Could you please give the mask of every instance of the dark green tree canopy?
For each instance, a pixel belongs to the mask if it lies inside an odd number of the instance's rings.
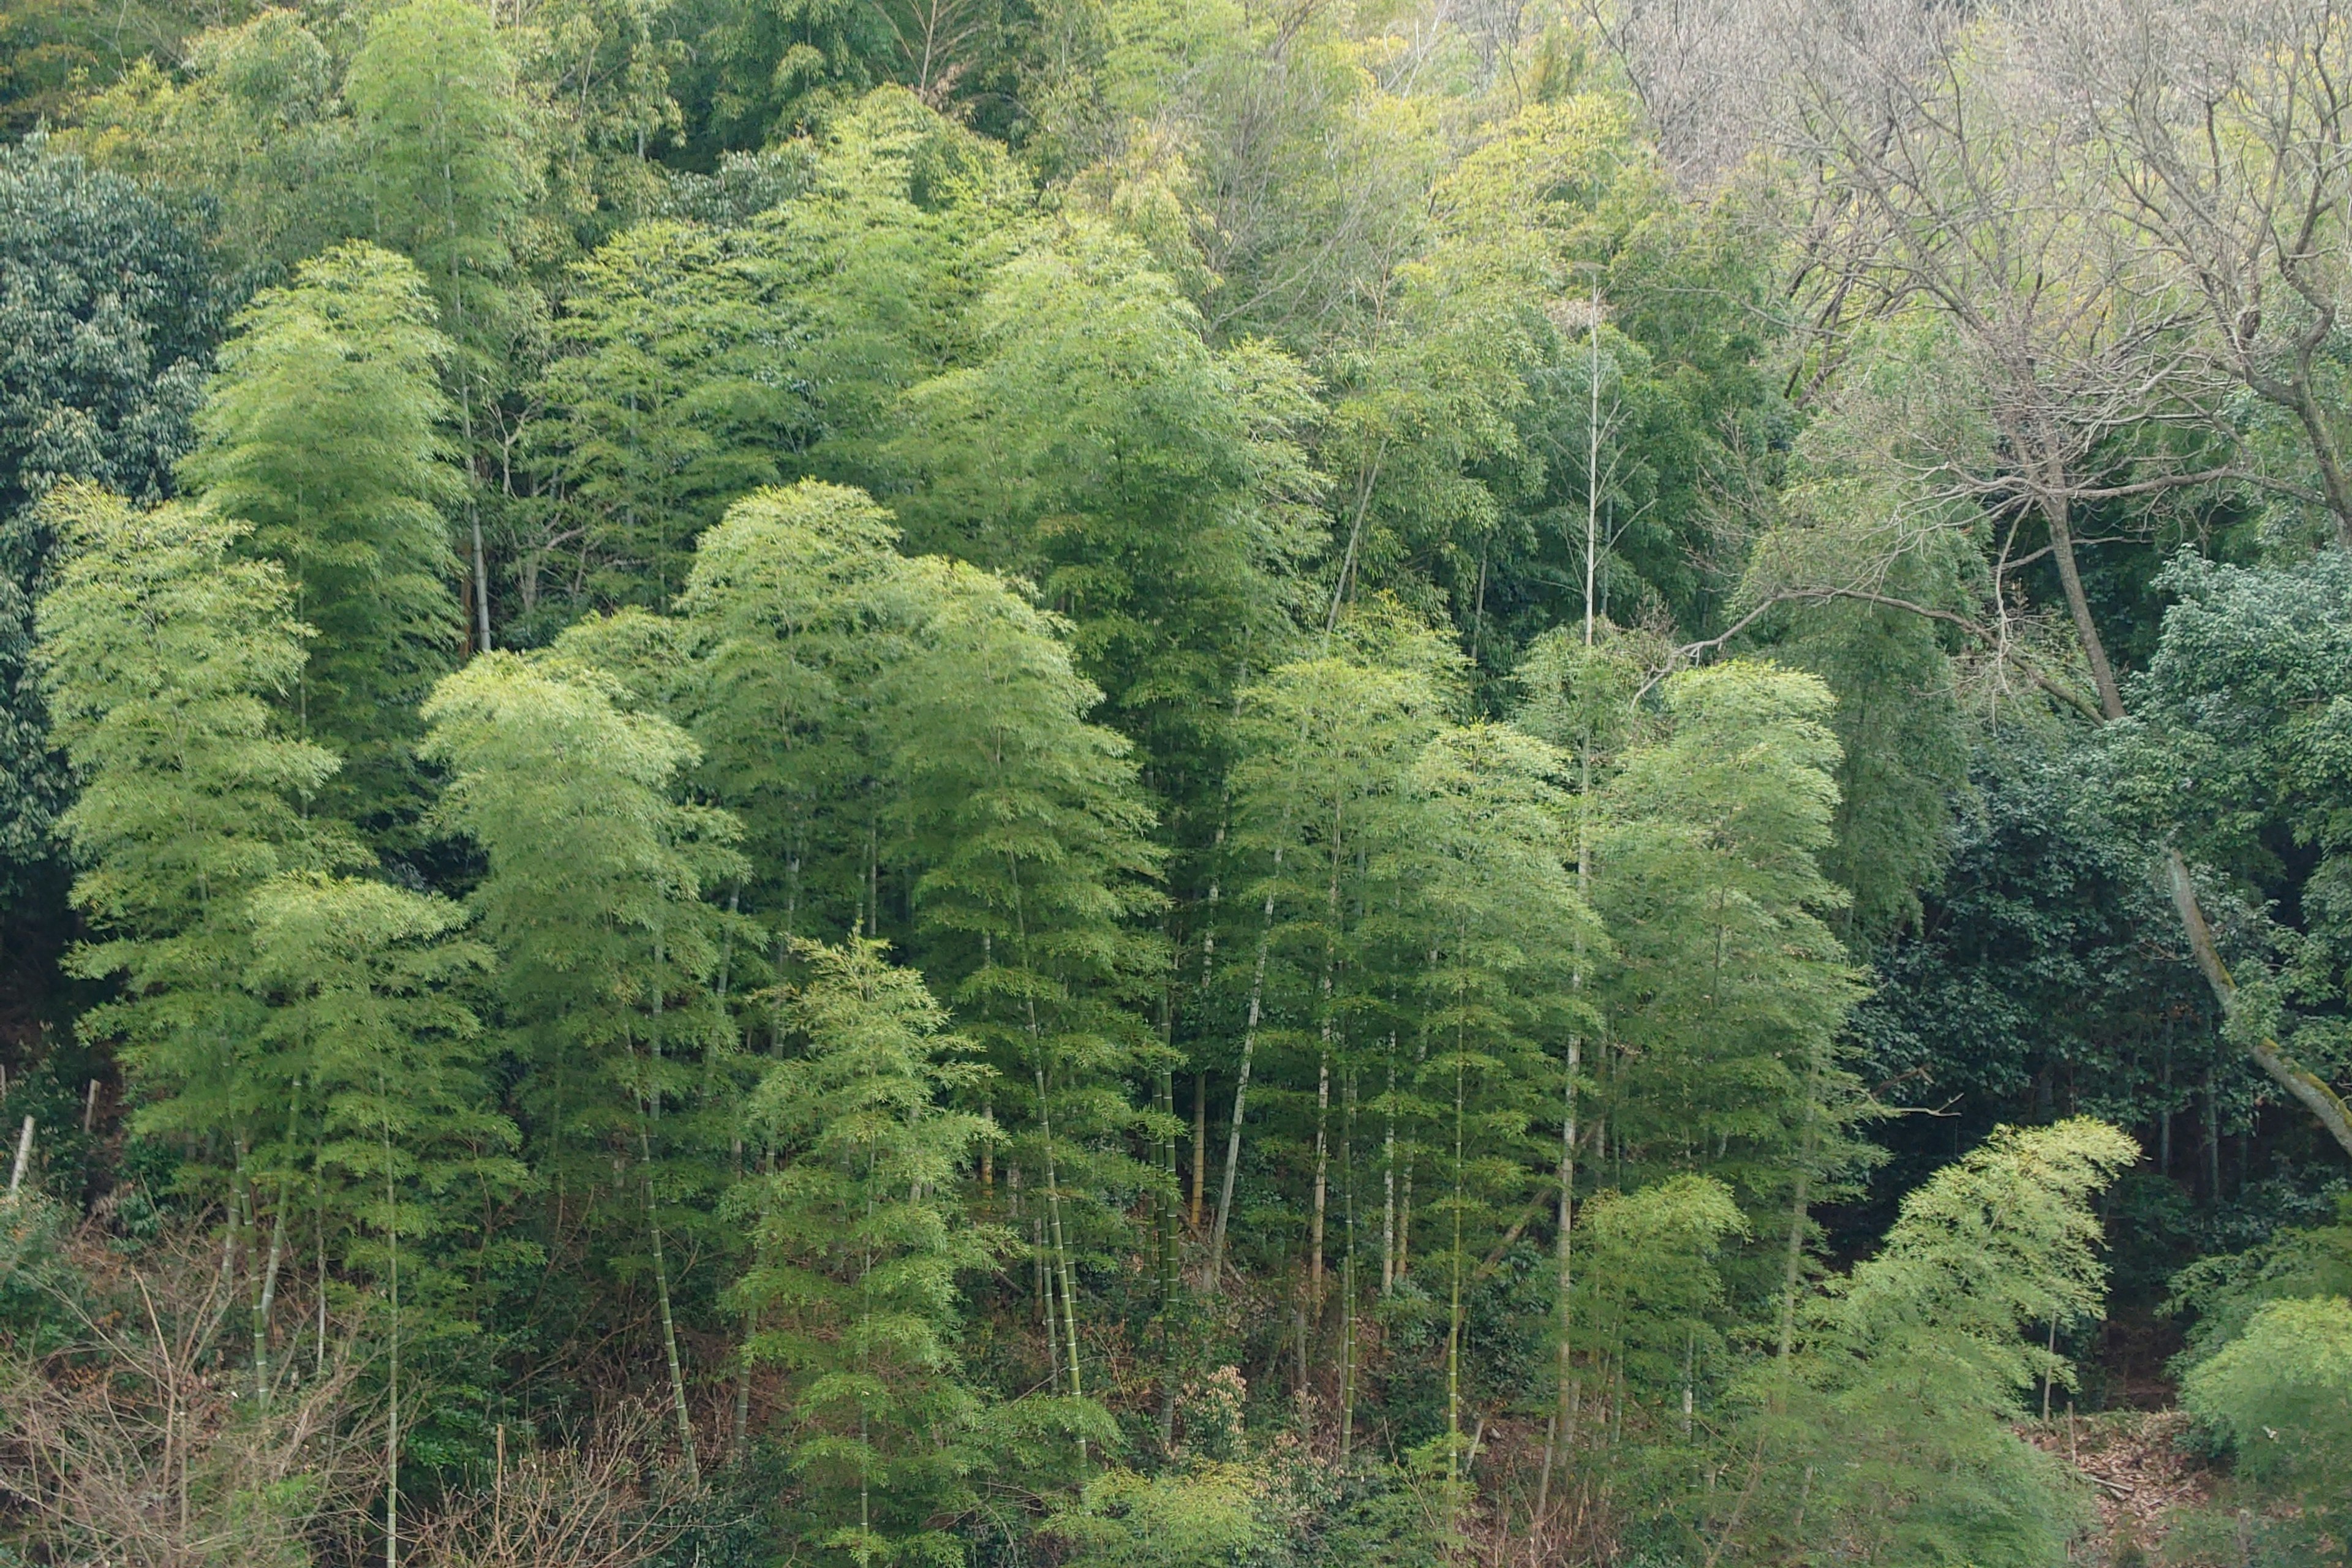
[[[196,240],[161,201],[36,137],[0,148],[0,889],[14,889],[26,868],[47,858],[50,827],[66,800],[31,667],[32,602],[48,573],[56,539],[33,505],[60,480],[83,479],[149,502],[168,491],[173,466],[194,438],[191,421],[220,317],[211,274]]]

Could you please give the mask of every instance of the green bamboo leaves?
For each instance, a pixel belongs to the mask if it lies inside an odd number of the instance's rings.
[[[88,1015],[85,1029],[116,1040],[132,1071],[159,1092],[148,1119],[189,1133],[225,1132],[275,1116],[274,1096],[245,1070],[259,1005],[238,988],[251,952],[246,900],[278,874],[347,865],[356,854],[349,837],[302,810],[338,765],[327,750],[282,732],[272,710],[300,678],[306,629],[294,618],[290,586],[277,565],[233,558],[242,526],[198,508],[174,504],[146,511],[90,488],[68,487],[52,493],[47,512],[65,542],[56,585],[41,605],[39,653],[57,736],[83,784],[60,826],[81,868],[73,895],[98,939],[74,956],[82,973],[121,977],[120,997]]]
[[[2059,1560],[2086,1510],[2051,1458],[2029,1447],[2011,1428],[2038,1382],[2070,1374],[2042,1346],[2043,1326],[2096,1311],[2105,1289],[2096,1196],[2140,1152],[2134,1141],[2103,1122],[2078,1118],[2039,1128],[2003,1130],[1907,1196],[1877,1256],[1856,1266],[1801,1313],[1796,1353],[1748,1376],[1739,1394],[1748,1408],[1741,1436],[1763,1504],[1723,1531],[1769,1561],[1772,1533],[1795,1531],[1807,1510],[1879,1561],[1955,1564],[2035,1564]]]
[[[414,757],[417,703],[451,662],[463,631],[447,518],[463,489],[445,434],[454,410],[438,380],[450,346],[435,327],[436,307],[423,277],[404,258],[368,244],[350,244],[303,264],[290,286],[264,291],[244,313],[197,422],[201,443],[183,466],[183,478],[217,510],[252,525],[244,549],[284,566],[299,616],[317,630],[301,672],[284,699],[290,728],[340,750],[346,764],[324,791],[322,806],[403,842],[411,838],[427,791]]]
[[[745,1349],[755,1363],[774,1366],[785,1377],[783,1439],[811,1534],[859,1561],[936,1558],[950,1545],[934,1521],[969,1505],[970,1440],[982,1406],[963,1378],[957,1346],[964,1276],[991,1263],[1011,1238],[970,1224],[958,1191],[980,1142],[992,1134],[983,1118],[952,1106],[975,1100],[991,1076],[915,972],[887,963],[880,943],[858,940],[835,948],[802,941],[793,952],[807,974],[783,1009],[796,1054],[771,1065],[747,1107],[772,1171],[747,1184],[731,1205],[753,1225],[757,1261],[734,1289],[759,1325]]]
[[[1857,1157],[1847,1131],[1857,1112],[1854,1084],[1841,1064],[1840,1029],[1861,988],[1849,959],[1825,921],[1847,899],[1822,872],[1819,857],[1832,842],[1838,747],[1826,724],[1832,699],[1816,679],[1762,665],[1734,663],[1677,676],[1664,686],[1665,737],[1629,754],[1615,779],[1596,898],[1623,955],[1611,986],[1616,1134],[1652,1167],[1696,1164],[1729,1181],[1752,1206],[1789,1194],[1799,1206],[1825,1194],[1820,1184]]]

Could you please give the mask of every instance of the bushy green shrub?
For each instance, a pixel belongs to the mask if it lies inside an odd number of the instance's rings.
[[[2240,1335],[2189,1371],[2181,1387],[2185,1406],[2228,1436],[2244,1478],[2294,1495],[2308,1508],[2342,1508],[2346,1478],[2352,1475],[2352,1302],[2342,1297],[2269,1300],[2256,1310]]]

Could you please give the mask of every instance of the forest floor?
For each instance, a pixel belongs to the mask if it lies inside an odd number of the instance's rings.
[[[2131,1561],[2127,1542],[2152,1558],[2180,1510],[2200,1507],[2210,1500],[2217,1474],[2180,1443],[2189,1417],[2179,1410],[2129,1410],[2079,1416],[2070,1413],[2018,1428],[2021,1437],[2070,1464],[2092,1483],[2101,1527],[2085,1546],[2081,1561],[2102,1563]]]

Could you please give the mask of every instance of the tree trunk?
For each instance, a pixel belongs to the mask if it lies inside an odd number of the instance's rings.
[[[1319,984],[1320,1029],[1308,1289],[1306,1310],[1309,1333],[1318,1330],[1324,1292],[1328,1190],[1328,1122],[1333,1027],[1332,1003],[1338,958],[1335,944],[1341,921],[1340,872],[1344,860],[1341,809],[1335,805],[1328,850],[1328,868],[1326,919],[1327,942]],[[1302,1383],[1306,1375],[1302,1353]]]
[[[1783,1287],[1778,1334],[1777,1358],[1785,1363],[1792,1349],[1797,1300],[1801,1279],[1804,1234],[1807,1221],[1810,1190],[1818,1142],[1819,1053],[1817,1048],[1809,1063],[1806,1082],[1805,1130],[1795,1175],[1789,1234],[1785,1250]]]
[[[1208,1070],[1202,1065],[1194,1072],[1192,1160],[1188,1226],[1196,1237],[1202,1225],[1206,1173]],[[1222,881],[1213,875],[1206,900],[1207,911],[1202,921],[1202,957],[1198,993],[1202,1007],[1206,1007],[1213,975],[1216,939],[1216,915],[1221,900]],[[1223,850],[1228,828],[1221,819],[1212,847],[1212,857]],[[1237,686],[1236,715],[1240,700]]]
[[[1079,1359],[1079,1342],[1075,1324],[1074,1280],[1066,1243],[1046,1079],[1042,1059],[1033,1057],[1044,1145],[1043,1152],[1045,1167],[1047,1219],[1055,1279],[1060,1290],[1068,1361],[1070,1392],[1073,1398],[1083,1397]]]
[[[742,1331],[744,1338],[740,1352],[733,1402],[728,1462],[730,1468],[740,1468],[748,1447],[749,1411],[752,1368],[750,1342],[759,1327],[759,1315],[756,1309],[746,1310]],[[763,1142],[760,1164],[763,1178],[772,1177],[774,1170],[774,1149]],[[768,1214],[766,1184],[763,1180],[759,1225],[763,1231]]]
[[[470,534],[473,597],[476,617],[477,652],[488,653],[493,649],[485,550],[478,502],[473,493],[475,447],[472,414],[470,376],[460,373],[461,438],[464,445],[467,474],[467,507]]]
[[[383,1130],[383,1153],[387,1193],[387,1235],[389,1263],[390,1332],[387,1383],[387,1421],[385,1445],[386,1490],[384,1511],[384,1558],[386,1568],[398,1568],[399,1529],[400,1381],[401,1332],[398,1253],[398,1218],[388,1120]],[[386,1091],[380,1074],[378,1084],[380,1099]]]
[[[1204,1068],[1194,1073],[1192,1160],[1189,1217],[1190,1229],[1197,1236],[1202,1222],[1206,1162],[1208,1073]]]
[[[255,1392],[258,1405],[266,1410],[273,1385],[269,1366],[269,1330],[278,1274],[284,1253],[288,1183],[281,1180],[279,1198],[273,1217],[272,1232],[267,1260],[257,1282],[253,1313]]]
[[[689,1408],[684,1386],[663,1237],[658,1220],[653,1176],[649,1127],[659,1112],[659,1086],[648,1080],[640,1100],[641,1167],[646,1218],[653,1258],[665,1356],[683,1461],[690,1481],[698,1483],[699,1474]],[[661,1026],[666,949],[657,936],[654,949],[653,1027],[648,1040],[653,1062],[662,1057]]]
[[[1263,910],[1261,939],[1257,948],[1236,1079],[1234,1107],[1217,1207],[1212,1234],[1207,1286],[1212,1294],[1219,1291],[1241,1143],[1247,1093],[1261,1013],[1265,974],[1267,962],[1276,896],[1275,882],[1270,881]],[[1273,877],[1278,879],[1283,849],[1279,843],[1275,850]]]
[[[1345,1237],[1342,1268],[1342,1303],[1339,1451],[1343,1468],[1351,1450],[1356,1375],[1356,1306],[1357,1198],[1354,1160],[1357,1087],[1356,1074],[1351,1068],[1342,1080],[1344,1103],[1342,1152]]]
[[[2102,712],[2110,722],[2124,716],[2125,711],[2112,667],[2087,603],[2072,540],[2067,501],[2062,496],[2045,500],[2042,508],[2050,536],[2053,555],[2068,604],[2069,611],[2092,673]]]
[[[252,1321],[254,1342],[254,1388],[257,1407],[267,1410],[272,1382],[269,1367],[269,1327],[278,1274],[283,1258],[291,1174],[289,1170],[281,1175],[278,1202],[274,1210],[272,1235],[267,1259],[255,1282]],[[288,1152],[290,1157],[299,1126],[299,1097],[289,1101]]]
[[[1381,1247],[1381,1295],[1384,1299],[1391,1294],[1396,1278],[1398,1231],[1395,1095],[1396,1091],[1395,1036],[1392,1030],[1388,1038],[1385,1087],[1382,1172],[1383,1202]]]
[[[1161,1383],[1159,1420],[1161,1453],[1172,1454],[1177,1382],[1175,1363],[1173,1321],[1180,1293],[1179,1215],[1181,1194],[1177,1168],[1172,1056],[1174,1016],[1173,979],[1172,973],[1163,1022],[1163,1043],[1170,1054],[1163,1063],[1156,1090],[1157,1105],[1171,1129],[1160,1139],[1166,1190],[1155,1205],[1160,1270],[1160,1363]]]
[[[1556,1463],[1563,1463],[1571,1450],[1574,1434],[1571,1417],[1573,1300],[1572,1293],[1572,1236],[1576,1121],[1575,1078],[1580,1060],[1580,1036],[1571,1035],[1567,1049],[1563,1137],[1557,1177],[1559,1184],[1556,1241],[1556,1403],[1547,1436],[1535,1513],[1538,1521],[1547,1517],[1551,1480]]]
[[[1454,1193],[1448,1328],[1446,1350],[1448,1481],[1458,1483],[1462,1478],[1461,1404],[1461,1338],[1463,1324],[1462,1211],[1464,1199],[1465,1106],[1466,1081],[1461,1044],[1457,1042],[1454,1111]],[[1457,1488],[1449,1488],[1449,1521]]]
[[[2069,610],[2096,684],[2102,715],[2110,722],[2126,716],[2120,692],[2083,589],[2067,521],[2067,508],[2062,499],[2044,503],[2053,556],[2068,602]],[[2257,1035],[2243,1047],[2260,1068],[2309,1110],[2347,1154],[2352,1154],[2352,1107],[2325,1080],[2285,1055],[2274,1039]],[[2166,872],[2171,898],[2197,965],[2226,1016],[2236,1003],[2237,986],[2220,953],[2198,900],[2188,867],[2177,849],[2167,849]]]
[[[1312,1212],[1310,1226],[1310,1252],[1307,1311],[1310,1325],[1318,1322],[1324,1293],[1328,1192],[1328,1153],[1327,1127],[1330,1083],[1330,1056],[1328,1026],[1318,1068]]]
[[[2245,1045],[2249,1054],[2269,1077],[2306,1107],[2347,1153],[2352,1153],[2352,1110],[2329,1084],[2284,1054],[2273,1039],[2257,1035]],[[2236,1001],[2237,990],[2198,903],[2188,867],[2178,850],[2167,850],[2167,872],[2172,898],[2200,969],[2227,1013]]]
[[[1565,1463],[1574,1443],[1572,1243],[1577,1119],[1576,1078],[1580,1066],[1581,1031],[1570,1035],[1565,1055],[1562,1144],[1557,1176],[1559,1185],[1556,1242],[1556,1402],[1549,1427],[1534,1517],[1539,1521],[1548,1516],[1550,1484],[1556,1462]],[[1590,825],[1594,746],[1589,721],[1580,739],[1577,873],[1580,898],[1589,909],[1592,869]],[[1593,643],[1592,578],[1588,560],[1585,645],[1589,654]],[[1570,979],[1572,990],[1580,996],[1585,984],[1580,938]],[[1588,496],[1588,552],[1591,550],[1593,521]]]
[[[646,1215],[655,1268],[658,1308],[666,1363],[683,1461],[690,1482],[698,1481],[699,1474],[690,1415],[684,1386],[663,1240],[655,1201],[649,1140],[641,1121],[641,1152]]]

